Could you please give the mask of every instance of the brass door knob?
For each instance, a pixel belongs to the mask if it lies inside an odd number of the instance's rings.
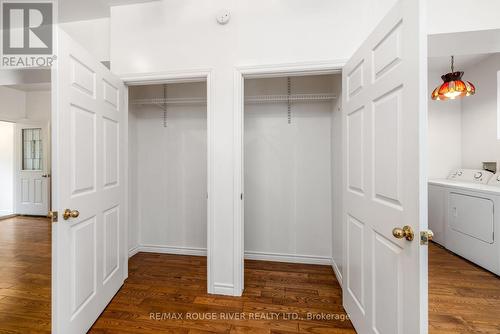
[[[70,218],[77,218],[79,216],[79,212],[78,210],[74,210],[66,209],[63,214],[63,216],[64,220],[68,220]]]
[[[405,226],[402,228],[394,228],[392,231],[393,236],[396,238],[400,239],[404,238],[409,241],[412,241],[414,238],[414,234],[413,229],[409,226]]]

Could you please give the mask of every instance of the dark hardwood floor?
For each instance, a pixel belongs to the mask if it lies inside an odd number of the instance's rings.
[[[330,267],[257,261],[245,261],[245,291],[242,298],[207,295],[206,290],[206,259],[199,257],[139,253],[130,259],[130,274],[125,284],[93,326],[90,333],[276,333],[355,333],[349,321],[341,319],[326,319],[302,320],[309,314],[321,314],[342,317],[345,313],[341,305],[341,292]],[[0,333],[50,333],[50,254],[51,246],[50,221],[44,218],[16,217],[0,221]],[[429,266],[429,303],[430,333],[500,333],[500,278],[434,244],[430,244]],[[182,315],[182,319],[164,319],[169,312],[178,314]],[[218,319],[193,319],[193,317],[210,315]],[[238,319],[220,319],[221,315],[241,317]],[[250,319],[250,314],[255,314],[254,319]],[[263,319],[265,315],[273,318]]]
[[[429,256],[429,332],[437,334],[444,333],[500,333],[500,277],[489,272],[431,242]]]
[[[330,266],[304,265],[256,261],[245,261],[245,291],[242,298],[207,295],[206,289],[206,259],[202,257],[167,255],[140,253],[130,259],[129,270],[129,279],[92,328],[91,333],[203,333],[355,333],[341,305],[341,291]],[[302,320],[297,318],[307,318],[308,313],[336,316],[345,320]],[[180,320],[151,319],[151,313],[180,314]],[[208,315],[215,312],[216,320],[192,320],[187,317]],[[220,319],[223,315],[230,318],[231,314],[245,319],[233,320]],[[256,320],[256,316],[267,318]]]
[[[0,220],[0,333],[50,333],[51,325],[51,222],[48,218],[18,217]]]

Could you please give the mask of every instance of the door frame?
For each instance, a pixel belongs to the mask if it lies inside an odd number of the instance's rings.
[[[239,66],[234,69],[234,148],[234,191],[233,196],[234,218],[234,262],[235,292],[242,293],[244,288],[244,176],[244,79],[257,79],[290,76],[321,75],[334,74],[340,73],[347,60],[343,59],[338,60],[307,62],[264,65],[244,66]]]
[[[17,216],[16,211],[17,192],[16,189],[17,176],[16,167],[17,169],[16,152],[16,129],[17,125],[15,120],[11,120],[4,118],[0,118],[0,122],[12,124],[13,129],[12,142],[13,146],[12,149],[12,159],[11,163],[12,173],[12,180],[11,178],[12,186],[12,190],[11,194],[12,198],[12,211],[9,215],[0,216],[0,220],[1,220]],[[50,132],[49,135],[50,137]]]
[[[214,223],[213,215],[214,211],[214,200],[212,195],[214,187],[214,160],[213,158],[215,149],[214,140],[214,121],[215,111],[214,104],[215,98],[214,71],[210,68],[205,69],[188,69],[176,71],[130,74],[119,75],[120,79],[124,82],[127,87],[160,84],[172,84],[194,82],[206,82],[207,96],[207,287],[208,293],[215,293],[213,271]],[[126,212],[128,212],[128,176],[126,185],[127,193]],[[128,146],[128,137],[127,139],[127,148]],[[127,176],[128,174],[128,166],[127,168]]]

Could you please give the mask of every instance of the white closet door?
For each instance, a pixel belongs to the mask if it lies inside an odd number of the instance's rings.
[[[386,16],[348,62],[343,71],[344,188],[345,252],[344,278],[343,282],[344,304],[358,333],[403,334],[427,333],[427,247],[419,244],[420,232],[427,229],[426,205],[425,148],[427,102],[426,81],[426,39],[421,0],[400,0]],[[412,227],[415,236],[412,241],[396,238],[391,231],[404,226]]]
[[[127,258],[125,232],[127,221],[125,208],[126,200],[125,178],[126,174],[127,122],[126,88],[121,81],[114,76],[101,64],[63,32],[58,30],[57,68],[52,71],[54,109],[52,115],[53,135],[54,209],[59,212],[58,222],[53,224],[52,265],[52,329],[54,333],[86,333],[121,286],[127,273]],[[72,213],[64,218],[65,209]]]

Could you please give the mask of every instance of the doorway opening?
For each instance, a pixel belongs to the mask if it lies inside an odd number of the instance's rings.
[[[339,215],[340,198],[332,194],[340,189],[341,152],[338,145],[341,141],[340,116],[341,74],[329,75],[282,77],[245,80],[244,139],[244,236],[245,259],[318,264],[331,264],[332,252],[332,215]]]
[[[43,69],[18,70],[4,71],[4,84],[0,86],[0,251],[2,255],[2,275],[0,275],[0,288],[3,297],[0,312],[1,330],[20,331],[50,332],[51,328],[50,312],[51,308],[51,239],[52,225],[48,215],[51,204],[51,153],[50,132],[52,101],[52,89],[50,81],[50,71]],[[27,304],[29,307],[30,319],[25,318]]]
[[[2,153],[1,162],[2,168],[1,175],[4,185],[1,192],[0,216],[17,215],[47,216],[50,206],[50,173],[51,167],[49,134],[51,110],[51,88],[49,83],[25,84],[2,85],[2,102],[5,108],[0,115],[2,130]]]
[[[129,222],[128,235],[130,263],[148,261],[156,258],[168,268],[174,258],[166,254],[185,255],[189,258],[178,258],[188,261],[193,267],[182,270],[196,270],[196,283],[207,291],[208,270],[207,255],[208,233],[208,175],[209,170],[207,88],[207,81],[157,83],[146,85],[136,85],[129,87]]]
[[[496,330],[495,312],[500,306],[500,285],[498,280],[500,273],[500,242],[496,233],[500,228],[500,217],[498,213],[500,206],[500,142],[498,138],[500,82],[500,50],[492,43],[480,42],[490,40],[489,35],[498,36],[500,31],[477,31],[430,36],[428,70],[429,99],[428,106],[429,142],[428,189],[429,227],[434,233],[433,241],[429,246],[429,331],[437,331],[443,328],[455,332]],[[450,72],[453,60],[454,71],[463,72],[462,80],[475,85],[475,94],[456,98],[435,100],[431,99],[431,92],[443,83],[441,76]],[[485,307],[469,308],[465,304],[489,305]]]
[[[236,244],[238,284],[242,291],[246,287],[244,259],[252,268],[252,260],[279,261],[312,264],[325,264],[325,257],[333,259],[333,269],[338,282],[342,285],[343,241],[342,201],[342,134],[341,99],[342,91],[341,74],[342,64],[322,64],[252,68],[241,68],[236,71],[235,148],[235,222]],[[315,239],[321,230],[325,240],[312,245]],[[309,217],[315,217],[312,222],[304,218],[310,214],[310,210],[316,211]],[[312,130],[318,125],[321,131]],[[308,200],[314,205],[308,208]]]

